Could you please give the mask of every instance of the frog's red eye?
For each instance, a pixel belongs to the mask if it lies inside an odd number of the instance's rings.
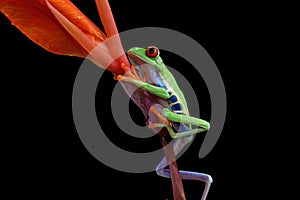
[[[146,55],[151,58],[156,58],[154,57],[158,56],[159,52],[159,49],[157,47],[151,46],[149,47],[148,47],[146,51]]]

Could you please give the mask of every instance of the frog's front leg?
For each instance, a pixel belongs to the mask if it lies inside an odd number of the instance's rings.
[[[152,85],[146,82],[145,83],[145,79],[140,78],[135,70],[134,66],[132,66],[129,68],[124,64],[121,65],[121,66],[125,71],[126,76],[118,75],[114,78],[119,81],[123,81],[131,83],[144,90],[163,99],[168,99],[170,96],[168,92],[163,88]]]

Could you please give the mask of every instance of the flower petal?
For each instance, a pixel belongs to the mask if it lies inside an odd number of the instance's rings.
[[[34,42],[50,52],[62,55],[69,55],[81,57],[87,57],[100,67],[107,69],[116,74],[123,74],[124,70],[120,67],[121,63],[129,63],[124,53],[122,46],[118,45],[112,45],[116,37],[112,40],[112,37],[107,43],[107,38],[103,32],[82,13],[69,0],[28,0],[24,1],[16,0],[0,0],[0,11],[4,13],[18,29]]]
[[[43,0],[28,0],[24,1],[16,0],[0,0],[0,11],[24,34],[31,40],[45,49],[53,53],[63,55],[68,55],[81,57],[85,57],[88,53],[79,45],[77,41],[72,38],[68,32],[64,29],[46,6]]]
[[[82,27],[74,17],[69,15],[66,16],[64,15],[51,4],[49,0],[46,0],[46,4],[53,14],[64,28],[69,32],[87,52],[89,52],[88,58],[94,62],[97,65],[102,68],[107,69],[112,72],[116,74],[121,74],[125,71],[120,67],[121,63],[119,59],[116,59],[121,55],[112,54],[112,50],[111,43],[116,43],[113,41],[120,38],[118,37],[112,37],[108,39],[104,38],[105,40],[102,41],[101,38],[93,39],[98,37],[90,38],[91,34],[89,34],[89,30],[95,30],[93,29],[89,29],[89,27],[85,27],[82,29],[79,28]],[[85,25],[91,23],[86,17],[86,24],[82,24]],[[59,8],[62,8],[63,4],[54,4],[60,6]],[[103,34],[102,33],[99,29],[99,33]],[[66,18],[69,16],[71,19]],[[76,11],[73,12],[76,13]],[[123,52],[124,55],[124,51]]]
[[[110,6],[108,2],[108,0],[95,0],[101,20],[105,30],[107,37],[110,38],[110,42],[107,43],[107,45],[111,51],[111,53],[114,57],[118,57],[117,63],[118,62],[123,63],[127,66],[131,65],[130,64],[126,56],[123,48],[121,42],[118,31]]]
[[[46,3],[48,7],[60,23],[65,29],[65,30],[69,32],[72,36],[87,52],[91,53],[102,41],[98,41],[91,38],[90,38],[88,34],[87,34],[83,32],[88,30],[81,30],[78,26],[73,23],[77,21],[71,21],[68,19],[48,1],[46,0]],[[106,46],[107,45],[99,45],[100,50],[98,55],[103,63],[100,62],[99,63],[104,69],[103,62],[107,64],[106,59],[112,60],[110,58],[110,53]]]
[[[105,34],[87,17],[73,4],[72,5],[71,1],[65,0],[43,0],[47,2],[48,2],[66,18],[80,29],[93,41],[97,43],[99,43],[105,40],[106,38]]]

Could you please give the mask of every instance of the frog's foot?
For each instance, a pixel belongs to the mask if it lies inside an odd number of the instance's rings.
[[[159,122],[153,123],[149,123],[148,127],[152,129],[155,128],[164,127],[168,127],[166,126],[172,127],[172,123],[170,121],[163,117],[161,113],[153,106],[151,106],[150,109],[151,112],[158,118]]]
[[[113,78],[116,80],[121,81],[127,79],[131,79],[140,81],[144,82],[146,81],[146,77],[145,76],[142,78],[138,75],[136,71],[134,66],[132,64],[130,67],[126,66],[123,62],[121,65],[121,67],[125,72],[124,76],[122,75],[117,75]]]

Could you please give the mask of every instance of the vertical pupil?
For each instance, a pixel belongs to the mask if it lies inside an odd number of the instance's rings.
[[[154,54],[155,52],[155,48],[150,48],[149,51],[150,54]]]

